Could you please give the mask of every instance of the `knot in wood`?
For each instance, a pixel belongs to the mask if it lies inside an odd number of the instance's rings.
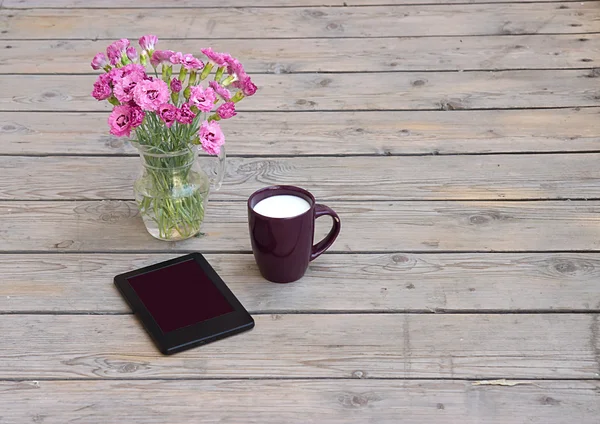
[[[469,217],[469,223],[475,225],[482,225],[487,223],[491,221],[492,218],[488,216],[479,214],[480,215],[473,215]]]

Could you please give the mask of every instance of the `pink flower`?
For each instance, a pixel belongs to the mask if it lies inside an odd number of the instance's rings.
[[[131,74],[138,74],[142,76],[142,78],[146,78],[145,68],[141,65],[137,64],[129,64],[120,68],[114,68],[109,71],[108,75],[110,76],[110,80],[113,86],[117,84],[121,78]]]
[[[160,64],[165,62],[169,62],[170,61],[170,57],[174,54],[174,52],[170,50],[157,50],[155,51],[154,51],[150,59],[151,65],[155,68]]]
[[[245,96],[251,96],[255,94],[257,90],[257,86],[252,82],[250,77],[248,76],[247,76],[240,81],[241,87],[242,90]]]
[[[131,46],[126,49],[126,51],[127,57],[132,61],[137,61],[138,57],[138,53],[135,47]]]
[[[139,82],[143,80],[143,76],[138,73],[130,73],[130,74],[118,79],[114,85],[114,92],[115,96],[121,103],[125,103],[133,99],[134,89]]]
[[[208,57],[209,60],[218,66],[221,67],[226,65],[226,57],[230,55],[226,54],[220,53],[214,51],[209,47],[210,48],[201,49],[201,52]]]
[[[98,76],[98,80],[101,81],[102,81],[102,83],[110,85],[112,82],[112,77],[110,73],[109,71],[109,73],[105,73]]]
[[[91,63],[91,67],[95,70],[99,70],[99,69],[103,68],[109,64],[108,60],[105,54],[103,53],[99,53],[94,56],[94,57]]]
[[[91,95],[99,101],[104,100],[108,98],[112,95],[112,90],[110,84],[111,79],[109,74],[103,74],[99,75],[96,81],[93,86],[94,87]]]
[[[238,81],[239,80],[240,80],[247,76],[242,64],[236,59],[228,55],[227,55],[226,59],[227,63],[227,70],[229,74],[232,74],[236,76]]]
[[[110,128],[110,133],[116,136],[129,136],[131,132],[132,128],[132,115],[131,117],[132,108],[129,106],[122,105],[120,106],[115,106],[112,112],[109,117],[108,121]]]
[[[142,109],[137,106],[133,106],[132,108],[131,106],[130,116],[130,120],[132,128],[135,128],[142,124],[143,121],[145,117],[145,113]]]
[[[126,51],[130,44],[129,39],[121,39],[114,42],[107,47],[107,54],[111,64],[115,65],[120,62],[123,55]]]
[[[190,96],[189,102],[193,105],[197,107],[203,112],[209,113],[215,104],[216,96],[214,90],[210,87],[205,89],[200,85],[191,87]]]
[[[165,103],[159,106],[158,111],[160,118],[164,121],[167,128],[170,128],[175,121],[177,116],[177,109],[173,104]]]
[[[170,86],[171,90],[176,93],[180,92],[182,89],[182,84],[180,80],[176,78],[173,78],[171,81]]]
[[[219,155],[221,147],[225,142],[224,135],[219,125],[215,120],[210,122],[204,121],[201,126],[199,132],[199,138],[202,145],[203,150],[212,155]]]
[[[236,112],[235,109],[235,104],[232,102],[228,102],[223,104],[217,108],[216,112],[221,119],[228,119],[238,114]]]
[[[200,70],[204,68],[204,63],[190,54],[186,54],[185,56],[184,54],[183,61],[180,63],[184,66],[183,67],[189,70]]]
[[[144,66],[143,66],[139,64],[129,64],[119,69],[121,70],[120,71],[120,76],[123,77],[133,74],[137,74],[138,75],[144,80],[147,76]]]
[[[154,35],[144,35],[146,36],[142,36],[139,40],[139,44],[143,50],[152,51],[154,51],[156,43],[158,42],[158,37]]]
[[[190,54],[183,55],[181,52],[177,52],[170,57],[170,62],[173,64],[181,64],[185,69],[192,70],[199,70],[204,67],[204,63]]]
[[[213,80],[209,82],[209,86],[221,97],[226,101],[229,101],[231,98],[231,92],[227,89],[219,84],[218,82]]]
[[[169,99],[169,92],[167,84],[162,79],[156,79],[152,80],[143,80],[137,83],[133,91],[133,97],[135,101],[143,110],[156,111],[162,103],[167,103]]]
[[[123,76],[123,68],[113,68],[113,69],[109,71],[106,75],[107,75],[109,80],[113,85],[114,86]]]
[[[193,121],[196,115],[191,109],[189,105],[190,104],[185,103],[177,110],[177,114],[176,119],[179,123],[184,124],[191,124]]]
[[[181,64],[181,63],[183,59],[183,55],[181,52],[177,52],[170,56],[169,61],[173,64]]]

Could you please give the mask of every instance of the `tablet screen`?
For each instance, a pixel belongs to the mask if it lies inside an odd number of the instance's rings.
[[[194,259],[185,261],[129,278],[127,280],[155,320],[164,334],[169,332],[235,311],[199,265]]]

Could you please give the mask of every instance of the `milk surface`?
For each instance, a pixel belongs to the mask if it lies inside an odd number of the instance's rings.
[[[292,195],[275,195],[262,200],[253,207],[254,211],[264,216],[275,218],[287,218],[297,216],[302,214],[310,209],[310,205],[307,201],[300,197]]]

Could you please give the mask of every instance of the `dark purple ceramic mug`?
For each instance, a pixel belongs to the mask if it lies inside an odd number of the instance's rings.
[[[271,186],[259,190],[252,194],[248,201],[248,209],[249,229],[253,252],[261,274],[269,281],[280,283],[286,283],[295,281],[301,278],[307,269],[310,261],[314,260],[331,246],[339,234],[341,226],[340,220],[337,214],[327,206],[316,204],[315,199],[311,193],[301,188],[293,186]],[[308,203],[308,210],[298,215],[287,217],[277,217],[267,216],[253,210],[261,201],[273,196],[291,196],[302,198]],[[315,220],[322,215],[330,215],[333,219],[333,226],[328,235],[318,243],[314,244],[314,236]]]

